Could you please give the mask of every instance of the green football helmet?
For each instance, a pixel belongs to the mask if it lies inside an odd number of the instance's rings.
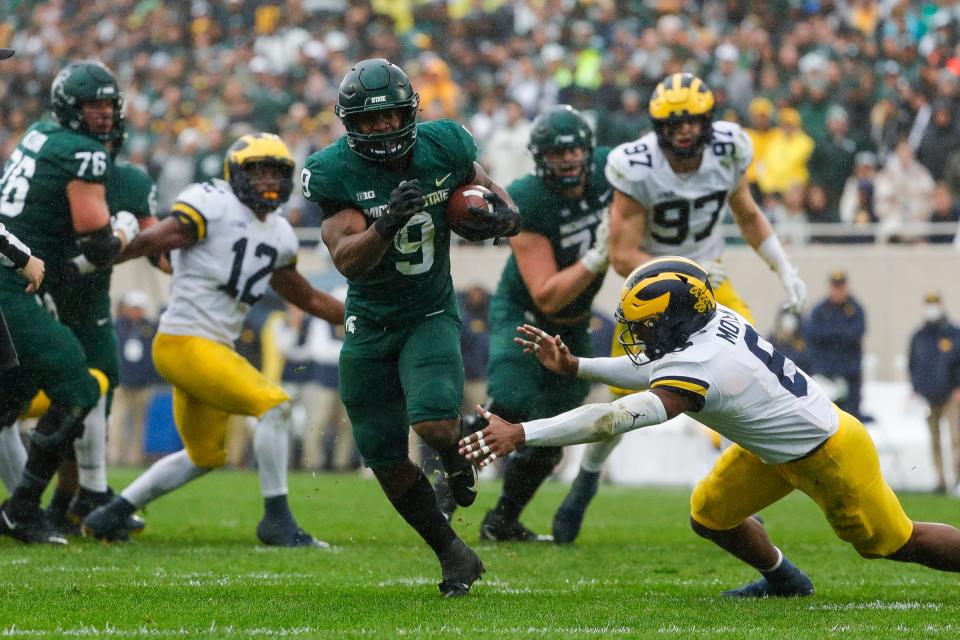
[[[363,158],[377,162],[393,161],[411,152],[417,136],[416,117],[420,96],[414,91],[406,72],[383,58],[363,60],[352,67],[340,84],[338,100],[335,111],[346,129],[347,142],[351,149]],[[394,131],[365,134],[360,131],[357,121],[358,115],[385,110],[398,110],[401,115],[401,126]]]
[[[70,64],[58,73],[51,86],[51,100],[54,118],[63,126],[93,138],[102,143],[112,142],[118,147],[124,140],[125,116],[123,112],[124,99],[114,75],[105,65],[96,61],[82,61]],[[83,102],[110,98],[114,104],[113,126],[110,132],[97,134],[90,131],[82,117],[80,108]]]
[[[587,179],[592,168],[592,159],[594,147],[594,137],[589,125],[580,112],[568,105],[557,105],[542,112],[533,122],[528,148],[533,156],[535,162],[537,175],[554,188],[565,189],[579,186],[582,180]],[[569,148],[582,148],[586,151],[582,171],[575,175],[558,175],[547,161],[547,153]]]

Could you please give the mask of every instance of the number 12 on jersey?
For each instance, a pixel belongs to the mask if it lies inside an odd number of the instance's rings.
[[[278,249],[263,243],[259,243],[254,250],[254,257],[259,258],[266,258],[266,262],[257,270],[246,277],[241,289],[241,280],[244,276],[243,271],[245,257],[248,243],[248,239],[244,237],[237,240],[232,247],[234,257],[228,282],[218,288],[234,298],[248,305],[253,305],[262,297],[264,286],[258,294],[253,292],[254,287],[265,277],[272,273],[278,257]]]

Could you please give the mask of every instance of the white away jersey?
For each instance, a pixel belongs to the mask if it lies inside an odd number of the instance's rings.
[[[756,455],[766,463],[777,464],[796,459],[808,453],[837,430],[839,419],[832,403],[820,387],[792,362],[778,352],[741,316],[728,308],[718,304],[717,313],[704,329],[690,337],[691,345],[638,368],[643,379],[641,388],[663,388],[702,398],[702,409],[689,415]]]
[[[288,221],[276,212],[268,214],[261,222],[252,211],[236,197],[229,184],[216,178],[209,182],[192,184],[179,194],[172,208],[175,216],[196,226],[199,240],[191,247],[172,252],[171,260],[173,271],[169,304],[160,320],[159,331],[167,334],[199,336],[232,346],[238,336],[249,307],[264,295],[272,272],[295,262],[299,242]]]
[[[609,154],[605,171],[607,179],[613,187],[634,199],[649,211],[646,242],[642,249],[655,256],[682,255],[697,261],[709,261],[718,259],[725,245],[719,224],[728,213],[728,197],[752,161],[753,151],[751,140],[738,124],[717,120],[713,125],[712,140],[705,145],[701,164],[697,171],[687,174],[675,174],[657,141],[656,135],[653,131],[635,141],[619,145]]]

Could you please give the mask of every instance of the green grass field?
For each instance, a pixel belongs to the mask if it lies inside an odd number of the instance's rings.
[[[864,560],[834,537],[811,501],[798,494],[764,512],[773,539],[815,580],[817,595],[803,600],[731,601],[718,597],[719,591],[752,580],[755,574],[688,530],[687,491],[603,487],[591,510],[586,529],[575,547],[477,543],[478,522],[495,498],[500,486],[487,481],[475,506],[457,514],[457,529],[479,552],[489,570],[468,598],[449,601],[438,596],[439,569],[431,553],[393,511],[373,480],[358,477],[293,475],[290,500],[304,528],[334,544],[334,551],[266,549],[257,545],[253,531],[261,511],[257,479],[251,472],[217,472],[149,506],[147,533],[130,544],[109,546],[81,539],[67,548],[28,547],[7,539],[0,540],[0,637],[421,638],[458,637],[517,638],[604,638],[615,637],[702,638],[960,638],[960,576],[889,562]],[[955,499],[909,494],[902,499],[914,519],[960,522],[960,503]],[[529,526],[545,531],[566,487],[552,482],[544,487],[524,518]],[[123,487],[133,473],[114,472],[113,485]]]

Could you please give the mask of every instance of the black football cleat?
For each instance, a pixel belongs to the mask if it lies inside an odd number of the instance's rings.
[[[462,597],[468,595],[472,584],[480,578],[485,568],[478,555],[460,538],[456,538],[448,550],[440,555],[441,570],[443,580],[437,585],[444,598]]]
[[[536,533],[527,528],[517,520],[507,520],[494,510],[487,512],[481,524],[480,533],[480,539],[484,541],[501,542],[534,542],[549,543],[554,541],[553,536]]]
[[[269,546],[286,547],[290,548],[299,547],[308,547],[326,549],[330,549],[330,544],[317,539],[305,531],[292,519],[285,521],[264,517],[257,526],[257,537],[262,544]]]
[[[447,460],[443,466],[444,476],[449,492],[456,504],[462,507],[469,507],[475,502],[478,492],[478,469],[475,465],[458,454],[454,454],[452,458],[453,462]],[[461,419],[459,425],[460,439],[475,430],[476,424],[468,419]],[[446,463],[450,463],[450,468],[446,468]]]
[[[124,542],[129,541],[130,530],[128,526],[136,507],[121,496],[117,496],[105,505],[96,508],[83,518],[81,525],[81,530],[84,536],[93,538],[107,542]]]
[[[451,473],[444,472],[444,477],[451,496],[458,506],[464,507],[468,507],[472,505],[476,499],[478,492],[478,470],[472,463],[464,461],[466,465]]]
[[[67,529],[61,529],[69,535],[80,535],[82,522],[84,518],[97,508],[109,504],[115,497],[113,489],[109,487],[106,492],[93,492],[81,488],[79,492],[71,501],[64,519]],[[127,517],[126,528],[129,534],[138,535],[142,533],[146,526],[144,518],[137,514],[132,513]]]
[[[792,597],[804,597],[812,595],[814,592],[813,584],[808,579],[806,584],[800,583],[790,586],[781,585],[775,586],[769,582],[766,578],[762,578],[741,588],[722,592],[723,596],[734,598],[758,598],[779,597],[783,598]]]
[[[0,535],[5,535],[26,543],[37,544],[45,544],[68,545],[67,539],[47,521],[43,511],[36,507],[30,515],[15,517],[8,507],[9,501],[5,501],[0,507]]]
[[[50,503],[47,508],[43,510],[45,517],[51,526],[59,531],[65,536],[80,536],[81,532],[79,524],[72,521],[67,517],[67,511]]]
[[[740,588],[722,592],[723,596],[734,598],[803,597],[814,595],[814,585],[808,576],[800,569],[785,557],[777,570],[766,574],[758,580]]]

